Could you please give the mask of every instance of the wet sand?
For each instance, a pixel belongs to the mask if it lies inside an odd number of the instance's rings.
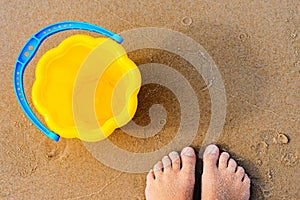
[[[16,100],[12,85],[13,67],[19,51],[30,36],[43,27],[55,22],[67,20],[87,21],[105,27],[117,33],[134,28],[143,27],[160,27],[179,31],[192,38],[204,47],[218,66],[226,89],[227,111],[225,126],[217,144],[224,150],[228,151],[246,170],[252,180],[252,199],[300,199],[299,160],[299,134],[300,121],[299,116],[300,100],[299,96],[300,60],[299,28],[300,22],[298,1],[252,1],[248,3],[236,0],[219,2],[215,1],[180,2],[172,1],[165,2],[155,1],[148,2],[140,1],[75,1],[69,2],[55,0],[47,3],[32,0],[18,1],[2,1],[0,11],[1,45],[0,89],[1,93],[0,110],[0,182],[0,199],[144,199],[145,173],[126,173],[111,168],[98,161],[78,139],[62,139],[56,143],[47,138],[33,126],[23,113]],[[131,152],[150,152],[161,148],[172,140],[178,128],[180,120],[180,106],[174,95],[166,88],[153,84],[142,86],[139,96],[139,106],[133,121],[144,126],[150,123],[149,108],[154,104],[162,104],[167,112],[167,119],[162,130],[152,138],[142,139],[127,135],[121,130],[117,130],[108,138],[116,145]],[[201,113],[201,121],[198,132],[191,146],[199,150],[209,125],[211,113],[210,108],[211,104],[208,90],[203,90],[205,83],[188,62],[170,53],[151,49],[146,49],[128,54],[137,65],[152,62],[163,63],[179,71],[190,83],[199,99],[199,105]],[[45,41],[25,72],[25,90],[30,102],[31,86],[34,80],[34,72],[37,61],[47,50],[58,45],[64,38],[75,33],[90,33],[79,31],[69,31],[51,37]],[[195,190],[196,198],[199,193],[199,182]],[[198,176],[201,171],[201,163],[199,159]],[[124,164],[135,165],[129,162]]]

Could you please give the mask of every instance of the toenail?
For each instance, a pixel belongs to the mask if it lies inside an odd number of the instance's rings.
[[[222,154],[229,157],[229,153],[226,152],[222,152]]]
[[[153,171],[158,171],[162,170],[162,165],[163,165],[161,161],[157,163],[156,163],[153,168]]]
[[[182,150],[181,154],[182,152],[182,155],[185,155],[189,157],[194,157],[194,150],[190,147],[186,147]]]
[[[225,152],[222,152],[221,155],[222,157],[226,157],[229,158],[230,157],[229,153]]]
[[[169,156],[173,158],[175,157],[179,157],[178,153],[174,151],[173,150],[170,154],[169,152]]]
[[[218,147],[215,145],[210,145],[206,147],[204,154],[204,156],[209,155],[219,154],[218,153]]]

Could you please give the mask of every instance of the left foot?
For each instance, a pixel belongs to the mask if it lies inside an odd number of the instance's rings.
[[[160,161],[154,165],[154,168],[148,173],[147,178],[147,185],[145,190],[146,200],[192,200],[193,196],[193,192],[195,183],[195,172],[196,158],[194,150],[190,147],[187,147],[182,150],[180,157],[177,152],[172,152],[167,156],[163,157],[162,161]]]

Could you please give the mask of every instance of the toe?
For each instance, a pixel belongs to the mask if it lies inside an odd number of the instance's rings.
[[[238,179],[238,180],[242,181],[245,175],[245,171],[242,167],[238,166],[237,168],[236,175]]]
[[[182,171],[185,172],[190,173],[188,174],[193,173],[194,175],[195,170],[196,160],[196,156],[193,148],[189,147],[185,147],[181,152],[182,167]]]
[[[168,156],[164,156],[162,159],[162,162],[164,171],[169,171],[171,168],[171,161],[169,157]]]
[[[244,175],[243,182],[244,184],[249,185],[250,188],[250,180],[249,176],[245,173]]]
[[[174,151],[169,154],[169,158],[171,159],[172,165],[172,169],[176,171],[180,169],[180,157],[178,153]]]
[[[205,172],[216,168],[218,166],[216,165],[219,157],[219,148],[215,145],[210,145],[208,146],[207,146],[204,152],[203,157],[203,171]]]
[[[222,152],[219,159],[219,163],[218,165],[220,169],[223,169],[227,168],[228,164],[228,159],[229,161],[230,155],[226,152]]]
[[[235,172],[236,170],[237,165],[236,161],[231,158],[230,159],[228,163],[228,170],[232,172]]]
[[[243,191],[241,200],[242,199],[249,199],[250,197],[250,187],[251,187],[250,183],[250,179],[246,173],[244,177],[242,184],[243,182]]]
[[[154,173],[152,169],[151,169],[147,175],[146,179],[147,185],[151,184],[154,180],[155,176],[154,178]]]
[[[163,172],[162,173],[163,165],[161,161],[159,161],[159,162],[155,164],[153,169],[155,177],[155,179],[161,176]]]

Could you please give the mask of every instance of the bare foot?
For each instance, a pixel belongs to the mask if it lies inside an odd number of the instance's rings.
[[[250,196],[250,180],[242,167],[238,166],[236,162],[231,158],[227,152],[223,152],[219,157],[219,150],[217,146],[213,145],[209,145],[206,149],[203,156],[203,162],[202,189],[202,200],[248,200]]]
[[[195,181],[195,168],[196,158],[194,150],[190,147],[187,147],[182,150],[180,157],[177,152],[172,152],[167,156],[163,157],[162,161],[160,161],[156,164],[154,166],[153,170],[150,171],[147,176],[147,185],[145,190],[146,200],[191,200],[193,197],[193,193]]]

